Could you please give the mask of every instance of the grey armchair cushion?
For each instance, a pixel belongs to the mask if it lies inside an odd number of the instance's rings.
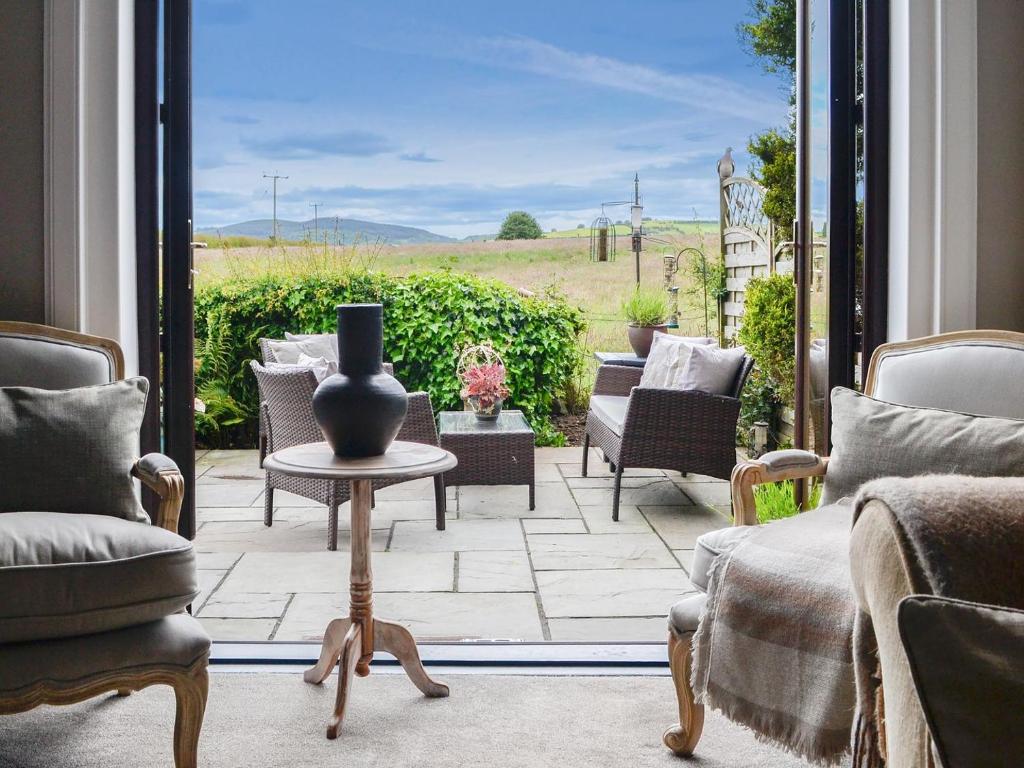
[[[832,432],[833,447],[824,481],[821,505],[830,504],[845,496],[853,496],[864,482],[881,477],[910,477],[926,474],[957,474],[977,476],[1024,476],[1024,420],[969,415],[943,410],[898,405],[877,400],[843,388],[835,388],[832,393]]]
[[[1024,611],[936,597],[915,595],[902,600],[898,609],[898,625],[918,696],[938,755],[944,767],[1019,765],[1024,751],[1024,640]]]
[[[49,512],[13,512],[0,515],[0,641],[5,643],[89,634],[149,622],[184,609],[198,594],[193,545],[182,537],[158,527],[102,515],[67,515]]]
[[[2,647],[2,661],[0,665],[0,693],[11,694],[43,680],[59,683],[79,681],[97,675],[107,675],[118,672],[137,672],[151,666],[188,668],[209,652],[210,638],[198,620],[186,614],[180,613],[141,625],[87,636],[7,644]]]
[[[590,399],[590,409],[617,435],[621,436],[629,399],[627,396],[605,395],[592,395]]]
[[[149,521],[138,499],[130,472],[139,451],[139,437],[149,386],[146,378],[138,377],[103,385],[64,390],[49,390],[17,387],[0,388],[0,512],[35,510],[108,515],[134,521]]]
[[[718,556],[730,552],[743,540],[758,529],[757,526],[744,525],[724,528],[703,534],[696,540],[692,564],[690,572],[690,580],[701,592],[707,592],[710,572],[711,567]]]
[[[671,607],[668,619],[669,629],[677,636],[696,631],[706,606],[707,595],[701,592],[685,596]]]

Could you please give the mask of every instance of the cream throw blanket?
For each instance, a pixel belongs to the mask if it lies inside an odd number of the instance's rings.
[[[848,753],[855,705],[855,682],[851,643],[855,606],[850,586],[849,551],[852,506],[837,503],[766,525],[737,545],[730,555],[719,557],[711,569],[706,610],[694,639],[693,687],[698,701],[724,713],[730,719],[751,728],[758,737],[774,743],[806,759],[823,764],[839,764]]]
[[[945,475],[874,481],[863,486],[856,499],[854,521],[868,501],[881,500],[892,513],[903,561],[907,564],[913,591],[1024,610],[1024,478],[981,478]],[[854,765],[858,768],[873,768],[884,764],[878,749],[879,724],[876,703],[879,684],[877,648],[871,616],[857,613],[854,639],[858,704],[854,749]]]

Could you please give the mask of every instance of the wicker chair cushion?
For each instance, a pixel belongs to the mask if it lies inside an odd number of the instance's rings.
[[[682,389],[681,379],[694,346],[715,345],[715,340],[705,337],[684,337],[655,332],[651,348],[644,366],[639,386],[654,388]]]
[[[297,371],[312,370],[318,382],[338,372],[338,364],[321,357],[313,358],[301,352],[298,360],[295,364],[279,363],[266,363],[265,368],[270,371]]]
[[[678,388],[685,390],[696,390],[718,395],[732,395],[735,388],[735,382],[745,359],[745,351],[743,347],[724,348],[709,345],[705,346],[694,345],[679,380]]]
[[[309,353],[314,357],[323,355],[327,360],[336,362],[340,360],[337,334],[332,333],[324,334],[293,334],[285,332],[285,340],[292,342],[305,342],[304,347],[314,351]]]
[[[268,340],[268,346],[276,362],[284,364],[298,364],[300,355],[306,355],[314,359],[322,357],[327,360],[337,362],[337,355],[329,339],[317,337],[303,340],[292,341]]]
[[[162,528],[103,515],[72,515],[44,512],[14,512],[0,514],[0,604],[0,643],[45,639],[95,633],[153,621],[184,609],[198,594],[193,546],[189,541]]]
[[[590,399],[590,410],[608,427],[617,435],[621,436],[629,399],[627,396],[601,395],[593,395]]]

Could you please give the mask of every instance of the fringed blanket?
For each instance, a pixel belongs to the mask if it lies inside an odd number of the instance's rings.
[[[1024,478],[977,478],[958,476],[925,476],[911,479],[885,479],[865,484],[855,502],[854,522],[868,501],[879,500],[890,509],[914,592],[1024,609],[1024,558],[1021,553],[1024,542]],[[879,715],[877,707],[878,684],[875,634],[870,617],[859,612],[856,617],[854,654],[856,663],[857,709],[853,765],[868,768],[884,764],[878,750]]]
[[[849,552],[852,506],[839,503],[766,525],[738,545],[729,556],[717,558],[711,572],[706,613],[695,636],[693,685],[697,700],[724,713],[730,719],[751,728],[759,738],[772,742],[804,758],[820,764],[839,764],[848,752],[856,699],[851,641],[855,607],[850,585]]]

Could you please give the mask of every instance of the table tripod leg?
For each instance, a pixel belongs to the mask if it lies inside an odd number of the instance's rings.
[[[396,623],[374,618],[374,646],[376,650],[385,651],[396,657],[416,687],[427,696],[440,698],[449,696],[449,687],[445,684],[431,679],[423,667],[414,638],[406,628]]]
[[[338,685],[334,712],[327,728],[327,739],[335,739],[339,734],[344,716],[348,698],[352,685],[355,666],[361,654],[361,627],[357,624],[352,624],[345,636],[341,654],[338,675]]]
[[[352,623],[350,618],[339,618],[331,621],[326,630],[319,660],[315,666],[305,671],[303,676],[306,683],[321,684],[330,674],[338,660],[345,642],[346,636]]]

